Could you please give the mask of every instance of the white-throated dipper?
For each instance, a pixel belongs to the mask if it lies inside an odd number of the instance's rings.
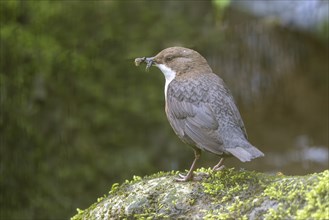
[[[249,143],[244,124],[230,92],[221,78],[213,73],[205,58],[195,51],[191,49],[180,47],[171,47],[163,50],[154,57],[146,58],[136,58],[134,63],[138,66],[142,62],[147,63],[146,70],[153,65],[159,68],[163,73],[166,79],[164,92],[165,94],[165,111],[170,124],[177,135],[182,141],[192,147],[195,154],[195,158],[186,176],[180,174],[176,181],[187,181],[192,179],[196,163],[201,154],[201,149],[220,156],[221,158],[218,164],[213,167],[213,170],[219,170],[223,167],[222,163],[224,158],[233,155],[241,161],[245,162],[264,155],[261,151]]]

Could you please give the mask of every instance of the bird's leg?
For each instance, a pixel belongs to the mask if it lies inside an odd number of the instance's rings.
[[[194,171],[197,160],[199,159],[201,154],[201,150],[197,149],[194,149],[194,151],[195,157],[193,162],[186,176],[185,176],[181,174],[179,174],[179,178],[174,179],[179,182],[185,182],[191,180],[193,177],[193,171]]]
[[[224,159],[225,158],[221,158],[218,164],[215,165],[212,169],[212,171],[218,171],[222,170],[225,166],[223,165]]]

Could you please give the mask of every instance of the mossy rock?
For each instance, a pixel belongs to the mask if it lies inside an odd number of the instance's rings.
[[[195,172],[195,180],[190,182],[175,182],[178,172],[160,173],[145,177],[134,177],[132,181],[127,181],[120,185],[114,183],[108,195],[98,199],[98,201],[85,210],[81,210],[70,220],[95,219],[174,219],[297,219],[329,219],[329,170],[304,176],[286,176],[282,174],[272,175],[241,170],[229,169],[218,172],[213,172],[209,169],[200,169]]]

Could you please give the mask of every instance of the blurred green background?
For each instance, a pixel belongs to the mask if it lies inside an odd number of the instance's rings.
[[[134,175],[147,175],[158,171],[181,170],[188,169],[193,158],[193,152],[178,140],[168,123],[164,111],[164,78],[161,72],[154,68],[146,73],[143,67],[135,67],[133,61],[135,57],[152,56],[167,47],[178,45],[192,48],[204,55],[215,72],[223,78],[231,89],[241,111],[251,142],[265,153],[266,157],[245,164],[233,159],[227,161],[226,165],[266,172],[282,172],[286,174],[304,174],[328,169],[328,22],[321,23],[313,33],[283,25],[275,19],[261,18],[230,6],[230,1],[22,1],[0,1],[1,36],[0,116],[0,190],[0,219],[66,219],[75,214],[77,208],[86,208],[98,198],[110,190],[111,184],[129,179]],[[198,166],[210,167],[219,161],[214,155],[204,154]]]

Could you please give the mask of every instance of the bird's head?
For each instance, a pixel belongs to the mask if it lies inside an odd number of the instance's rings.
[[[164,74],[166,78],[172,75],[177,76],[184,76],[193,74],[208,73],[212,72],[212,71],[207,62],[205,58],[203,57],[197,52],[191,49],[186,48],[182,47],[171,47],[163,50],[153,57],[145,58],[138,62],[144,62],[147,64],[146,69],[148,69],[152,66],[158,67]],[[137,61],[135,60],[135,61],[137,65]]]

